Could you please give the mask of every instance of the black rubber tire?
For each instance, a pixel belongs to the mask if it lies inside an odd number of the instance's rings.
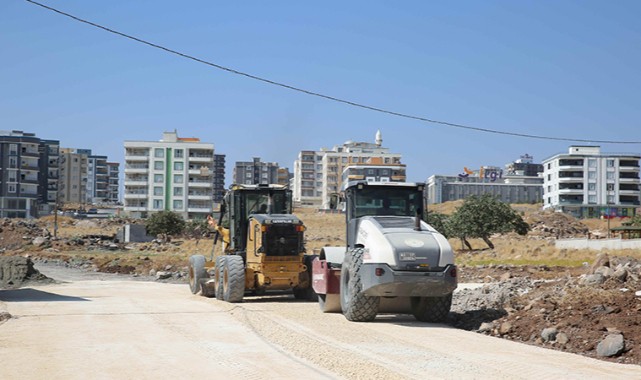
[[[411,297],[411,303],[412,313],[417,320],[423,322],[436,323],[440,323],[445,321],[450,311],[452,300],[452,294],[438,297]]]
[[[380,297],[375,297],[367,296],[361,293],[362,288],[361,277],[361,273],[363,249],[359,248],[351,249],[346,253],[345,260],[342,266],[340,284],[340,302],[343,313],[349,321],[360,322],[368,322],[374,320],[378,312],[380,301]]]
[[[225,301],[233,303],[242,302],[244,296],[245,286],[245,269],[243,260],[241,256],[231,255],[225,256],[225,261],[223,269],[223,298]]]
[[[205,268],[205,264],[206,260],[203,255],[192,255],[189,259],[189,284],[192,294],[198,294],[201,290],[201,281],[207,278],[207,272]]]
[[[223,300],[223,270],[226,256],[218,256],[215,260],[214,278],[215,282],[215,297],[220,300]]]
[[[305,300],[307,297],[307,289],[305,288],[294,287],[293,290],[294,298],[300,300]]]

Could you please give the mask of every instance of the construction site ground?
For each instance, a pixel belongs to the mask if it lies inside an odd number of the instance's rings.
[[[297,302],[289,295],[263,298],[249,298],[241,306],[190,295],[186,284],[187,257],[195,253],[211,255],[212,236],[195,239],[175,238],[169,243],[156,242],[131,244],[117,243],[107,238],[128,220],[89,221],[60,218],[57,240],[50,236],[53,229],[51,217],[35,221],[4,220],[0,225],[2,256],[31,256],[37,267],[46,268],[57,281],[55,267],[84,277],[69,284],[46,285],[40,277],[27,282],[28,288],[0,291],[0,321],[0,344],[3,358],[16,357],[14,350],[42,350],[35,341],[30,345],[12,341],[7,328],[30,323],[61,323],[68,318],[40,318],[55,306],[74,305],[54,302],[46,297],[75,297],[91,299],[92,303],[79,303],[78,309],[61,311],[79,317],[87,313],[110,314],[110,304],[102,305],[99,311],[84,310],[80,305],[98,305],[98,300],[117,297],[120,288],[138,284],[121,302],[142,307],[156,317],[149,317],[162,324],[163,314],[181,314],[183,322],[166,322],[169,326],[195,340],[190,343],[200,348],[209,339],[205,352],[218,353],[215,335],[223,329],[233,335],[227,322],[238,321],[265,345],[265,359],[283,360],[268,356],[276,352],[296,359],[286,364],[317,378],[335,377],[356,378],[417,377],[421,367],[410,369],[392,365],[395,355],[432,355],[447,364],[422,363],[436,377],[476,377],[473,371],[495,377],[536,377],[532,371],[561,378],[594,376],[597,372],[581,372],[595,367],[594,363],[614,363],[615,367],[604,367],[600,377],[621,377],[627,369],[641,370],[641,252],[628,250],[607,252],[558,250],[554,247],[554,239],[567,237],[606,236],[608,222],[603,220],[580,221],[562,214],[541,212],[536,205],[515,206],[533,227],[528,237],[511,234],[491,237],[496,249],[489,250],[482,241],[471,241],[474,251],[462,250],[460,241],[451,240],[460,270],[460,282],[478,285],[457,292],[446,325],[419,324],[408,316],[381,316],[372,324],[347,323],[341,315],[320,314],[317,305]],[[307,249],[311,252],[325,246],[344,245],[344,216],[300,209],[295,211],[307,225]],[[399,349],[418,331],[429,334],[423,338],[460,346],[464,340],[495,351],[483,366],[471,359],[466,363],[471,370],[469,376],[456,376],[447,363],[462,365],[466,358],[446,356],[446,348],[424,347],[412,340],[407,352]],[[289,338],[324,347],[338,346],[334,354],[353,356],[356,364],[371,361],[370,365],[341,367],[342,359],[334,359],[335,364],[319,363],[309,346],[290,347]],[[519,357],[499,358],[513,351],[515,346],[483,346],[497,339],[537,350],[531,352],[540,359]],[[559,363],[575,363],[569,359],[541,353],[562,351],[597,360],[565,367]],[[218,363],[227,362],[231,371],[240,367],[261,372],[252,365],[222,355]],[[372,342],[359,334],[337,337],[338,332],[347,330],[372,335]],[[563,374],[542,371],[546,360],[548,365],[569,371]],[[155,332],[145,332],[146,316],[134,322],[147,337]],[[16,302],[21,296],[36,297],[37,301]],[[366,349],[366,354],[352,352],[350,345]],[[88,340],[74,342],[81,347],[91,346]],[[136,296],[155,301],[145,306]],[[190,373],[196,375],[206,370],[197,366]],[[294,316],[282,317],[283,310],[289,310]],[[382,343],[391,336],[395,337],[387,347]],[[159,373],[150,364],[147,374]],[[145,291],[157,292],[160,298],[154,298]],[[620,224],[620,220],[610,220],[610,227]],[[522,368],[511,360],[530,364]],[[106,290],[101,287],[105,279],[110,280]],[[125,321],[110,321],[116,328]],[[449,212],[452,205],[445,204],[442,211]],[[329,337],[319,333],[335,329]],[[105,342],[104,350],[118,342]],[[312,338],[301,338],[303,332],[311,334]],[[125,334],[133,327],[121,326]],[[135,311],[113,311],[118,315]],[[68,372],[60,368],[61,379]],[[42,310],[26,310],[31,305]],[[155,350],[154,355],[169,355]],[[173,339],[163,344],[171,347]],[[179,306],[177,311],[168,300]],[[45,292],[45,300],[37,299]]]

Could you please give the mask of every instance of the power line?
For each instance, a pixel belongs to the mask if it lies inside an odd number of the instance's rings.
[[[25,1],[70,18],[74,20],[135,41],[164,51],[191,60],[234,74],[309,95],[344,104],[356,107],[403,118],[468,130],[503,135],[535,139],[573,142],[596,143],[619,144],[641,144],[641,141],[627,141],[605,140],[584,139],[557,137],[546,136],[496,130],[471,126],[449,122],[436,120],[404,113],[388,110],[332,96],[319,93],[261,77],[240,71],[211,62],[150,42],[103,26],[80,18],[70,14],[37,2],[32,0],[25,0]]]

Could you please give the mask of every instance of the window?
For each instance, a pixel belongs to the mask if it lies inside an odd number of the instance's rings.
[[[607,184],[606,187],[607,191],[613,191],[614,189],[614,184]]]
[[[182,210],[183,208],[183,201],[181,200],[174,200],[173,203],[173,209],[176,210]]]
[[[614,178],[614,172],[607,172],[606,177],[609,180],[613,180]]]
[[[156,148],[155,150],[154,148],[154,156],[157,158],[164,158],[164,149],[160,148]]]
[[[551,163],[549,163],[548,162],[547,167],[548,170],[551,169]],[[548,199],[548,203],[551,203],[549,201],[549,197]]]
[[[374,174],[374,170],[372,169],[367,169],[367,173],[368,175],[372,175]]]
[[[8,190],[6,190],[10,193],[15,193],[17,188],[15,184],[9,184],[8,186]]]
[[[551,174],[548,174],[547,179],[549,182],[551,179]]]
[[[608,159],[606,162],[606,166],[609,167],[614,167],[614,159]]]
[[[154,164],[154,169],[157,170],[163,170],[164,168],[164,162],[162,161],[155,161]]]
[[[613,204],[615,203],[615,199],[614,195],[608,195],[607,198],[607,203],[609,204]]]
[[[184,156],[184,151],[181,149],[176,149],[174,152],[174,158],[183,158]]]
[[[184,168],[184,163],[182,162],[174,162],[174,170],[178,171],[182,171]]]
[[[550,193],[551,191],[551,186],[548,186],[547,188],[547,192]]]
[[[596,188],[596,184],[594,183],[589,183],[588,186],[588,190],[590,191],[594,191]]]
[[[595,171],[592,171],[588,172],[588,178],[591,179],[595,179],[596,177],[596,173]]]
[[[594,168],[598,165],[596,165],[596,160],[594,159],[589,159],[588,162],[588,167],[593,168]]]
[[[250,180],[246,180],[245,184],[251,185],[252,183],[252,181]]]
[[[163,208],[163,200],[154,200],[153,203],[153,208],[158,210]]]
[[[18,149],[17,144],[10,144],[9,147],[9,154],[13,155],[17,155],[18,151]]]
[[[174,183],[183,183],[184,179],[183,175],[179,174],[175,174],[174,177]]]
[[[588,203],[591,204],[596,204],[596,195],[589,195],[588,198]]]
[[[183,187],[174,187],[174,190],[173,195],[176,196],[182,196],[183,194]]]
[[[163,187],[154,187],[154,195],[157,196],[162,196],[163,194]]]
[[[348,158],[346,157],[342,157],[342,163],[347,163],[348,162]]]
[[[246,178],[252,178],[252,173],[250,172],[246,172]]]
[[[17,162],[16,158],[12,157],[10,157],[9,160],[9,168],[17,168]]]
[[[164,178],[162,174],[155,174],[154,177],[154,182],[157,183],[162,183],[164,182]]]
[[[389,175],[389,171],[387,169],[383,169],[382,171],[381,169],[381,175],[385,176]]]

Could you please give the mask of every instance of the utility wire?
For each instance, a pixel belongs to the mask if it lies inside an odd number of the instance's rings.
[[[77,21],[135,41],[167,52],[188,59],[234,74],[309,95],[352,106],[398,117],[463,129],[495,134],[527,138],[545,140],[593,143],[622,144],[641,144],[641,141],[626,141],[585,139],[545,136],[496,130],[471,126],[449,122],[436,120],[404,113],[388,110],[336,97],[315,92],[243,72],[208,61],[138,38],[106,27],[80,18],[32,0],[24,0],[28,2]]]

